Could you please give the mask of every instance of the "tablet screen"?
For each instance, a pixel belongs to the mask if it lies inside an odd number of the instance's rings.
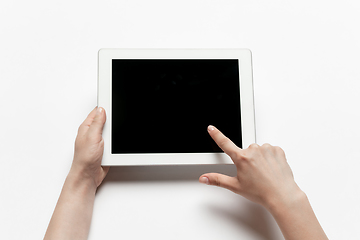
[[[239,75],[239,63],[237,59],[119,59],[112,59],[112,79],[111,150],[112,154],[129,153],[202,153],[223,152],[220,148],[216,145],[207,132],[207,125],[214,125],[219,129],[238,146],[242,148]]]

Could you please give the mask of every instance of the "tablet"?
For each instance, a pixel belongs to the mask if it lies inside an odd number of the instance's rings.
[[[166,165],[189,164],[232,164],[232,160],[216,145],[207,132],[208,125],[214,125],[235,143],[238,147],[245,148],[255,141],[255,132],[251,52],[247,49],[100,49],[98,57],[98,106],[105,109],[107,117],[103,132],[104,144],[104,151],[102,165]]]

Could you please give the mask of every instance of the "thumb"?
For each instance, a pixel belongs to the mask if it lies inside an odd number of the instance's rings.
[[[106,116],[105,111],[102,107],[98,107],[96,111],[96,114],[90,126],[89,133],[90,135],[101,136],[102,134],[104,125],[106,121]]]
[[[103,180],[105,178],[110,169],[110,167],[108,166],[104,166],[102,167],[103,171]]]
[[[199,181],[201,183],[217,186],[227,189],[236,193],[239,191],[240,185],[240,184],[237,178],[236,177],[232,177],[225,175],[217,173],[207,173],[200,176]]]

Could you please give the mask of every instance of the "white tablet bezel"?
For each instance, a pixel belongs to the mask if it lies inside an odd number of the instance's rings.
[[[251,143],[255,143],[255,126],[254,111],[253,90],[252,67],[251,51],[247,49],[100,49],[98,55],[98,97],[97,102],[99,107],[103,107],[107,115],[107,120],[103,130],[104,146],[104,150],[102,162],[102,166],[127,165],[170,165],[193,164],[233,164],[232,160],[224,153],[206,153],[146,154],[111,154],[111,111],[112,59],[239,59],[240,92],[242,141],[244,148],[248,147]]]

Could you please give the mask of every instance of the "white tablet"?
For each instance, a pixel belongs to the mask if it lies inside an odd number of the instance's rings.
[[[98,105],[106,110],[107,120],[104,127],[103,136],[105,144],[102,165],[166,165],[189,164],[232,164],[231,160],[215,143],[208,134],[207,125],[214,125],[240,147],[245,148],[255,141],[254,107],[253,101],[252,64],[250,49],[101,49],[99,53],[98,84]]]

